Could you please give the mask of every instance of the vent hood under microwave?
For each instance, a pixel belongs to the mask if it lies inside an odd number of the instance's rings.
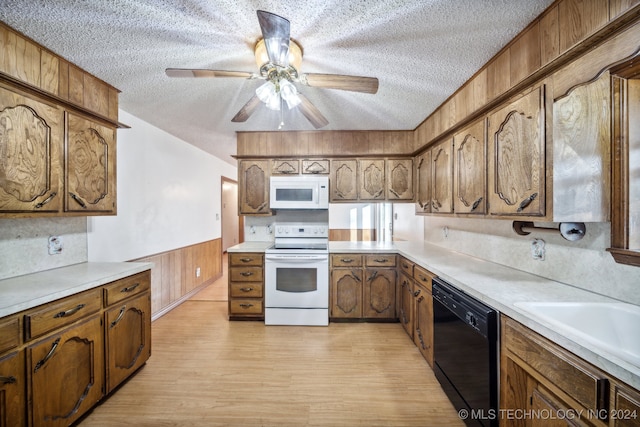
[[[277,177],[270,177],[270,209],[328,209],[329,205],[329,181],[327,176],[287,176]]]

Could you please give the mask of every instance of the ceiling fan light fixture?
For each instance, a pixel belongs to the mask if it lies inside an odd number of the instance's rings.
[[[288,55],[288,65],[299,71],[303,54],[299,45],[293,40],[289,40]],[[265,39],[260,39],[256,44],[254,49],[256,64],[260,69],[265,64],[269,62],[269,58],[265,43]],[[280,39],[270,39],[269,43],[280,43]]]
[[[280,94],[282,98],[287,104],[287,105],[290,110],[294,108],[300,104],[301,100],[298,94],[296,87],[292,83],[287,80],[282,80],[280,83]]]
[[[274,84],[272,82],[268,81],[256,89],[255,93],[258,97],[269,109],[274,110],[280,110],[280,96],[277,91]]]

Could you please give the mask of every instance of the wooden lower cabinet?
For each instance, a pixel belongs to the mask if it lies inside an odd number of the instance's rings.
[[[332,254],[330,263],[331,267],[330,292],[330,319],[364,319],[393,320],[397,319],[396,310],[396,256],[391,254],[381,254],[377,255],[367,254]]]
[[[264,319],[264,254],[258,253],[229,253],[229,264],[228,283],[229,287],[228,294],[228,315],[230,320],[260,320]]]
[[[150,270],[149,270],[0,319],[0,427],[49,426],[67,426],[77,421],[100,400],[145,363],[150,356],[151,336]]]
[[[0,426],[7,427],[9,426],[22,427],[26,426],[25,399],[26,381],[24,359],[24,351],[20,351],[11,353],[0,358]]]
[[[507,426],[640,426],[640,392],[619,381],[568,351],[503,314],[501,318],[500,405],[502,417],[499,424]],[[504,416],[510,414],[517,415],[519,411],[530,416]]]
[[[29,403],[29,414],[32,426],[67,426],[76,420],[101,399],[104,393],[104,343],[101,316],[96,315],[81,323],[27,347],[26,351],[28,374],[30,384]]]
[[[150,320],[151,306],[151,292],[147,291],[136,297],[125,301],[107,310],[105,314],[106,364],[107,393],[112,391],[123,381],[144,364],[150,356],[151,350],[151,324]]]
[[[415,265],[414,270],[414,290],[413,294],[414,300],[414,311],[413,309],[414,323],[413,338],[414,342],[423,356],[432,368],[434,363],[433,346],[433,309],[432,284],[433,274]]]
[[[405,331],[413,341],[414,327],[414,316],[413,285],[413,280],[403,273],[400,273],[399,282],[400,289],[399,292],[400,296],[399,313],[399,319]]]

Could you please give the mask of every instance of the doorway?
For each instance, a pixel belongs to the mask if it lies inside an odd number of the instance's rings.
[[[237,181],[222,176],[221,179],[221,199],[221,213],[222,221],[221,225],[222,243],[222,250],[225,254],[228,248],[237,244],[242,243],[243,239],[243,217],[238,215],[238,188]]]

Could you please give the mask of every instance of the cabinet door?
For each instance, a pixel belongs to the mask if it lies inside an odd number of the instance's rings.
[[[11,426],[20,427],[26,425],[26,401],[25,397],[26,389],[24,365],[24,352],[16,352],[8,355],[0,359],[0,426]]]
[[[329,163],[329,159],[319,159],[315,160],[311,159],[303,159],[302,162],[302,171],[301,169],[302,174],[318,174],[325,175],[330,173]]]
[[[614,383],[611,394],[612,401],[611,404],[611,408],[615,410],[611,413],[616,417],[611,419],[611,423],[612,427],[636,427],[640,426],[640,391],[631,388],[625,385]]]
[[[280,159],[276,160],[272,160],[271,175],[295,175],[299,174],[299,167],[300,163],[298,159]]]
[[[454,211],[459,214],[486,214],[486,184],[487,180],[486,163],[486,133],[485,120],[481,120],[458,133],[454,137]]]
[[[414,162],[415,168],[416,194],[415,213],[418,214],[431,212],[431,151],[429,150],[416,158]]]
[[[358,185],[358,195],[360,200],[385,200],[385,161],[381,159],[362,159],[358,161],[359,180]]]
[[[358,269],[334,269],[331,273],[331,318],[362,318],[362,296],[363,292],[362,279],[362,270]]]
[[[491,215],[526,216],[545,216],[545,130],[544,87],[542,86],[490,115],[489,125],[489,210]]]
[[[14,212],[18,213],[33,212],[59,212],[62,206],[61,185],[63,130],[63,112],[56,107],[40,101],[35,97],[19,94],[0,86],[0,213]]]
[[[269,205],[269,160],[241,160],[239,166],[239,173],[238,177],[239,181],[238,191],[239,203],[239,215],[254,214],[270,214]]]
[[[416,345],[429,365],[433,367],[433,304],[432,295],[426,287],[417,282],[414,282],[414,291],[413,295],[415,299],[414,323],[414,333],[413,338]]]
[[[445,140],[434,146],[431,153],[431,213],[453,213],[453,162],[452,158],[453,146],[453,140]]]
[[[358,194],[357,190],[358,186],[357,161],[355,160],[331,160],[330,183],[330,202],[353,201],[357,200]]]
[[[397,200],[413,200],[414,195],[413,186],[413,163],[412,159],[388,159],[386,163],[387,188],[388,200],[392,201]]]
[[[76,420],[103,397],[104,375],[104,361],[102,324],[100,316],[95,316],[89,320],[50,337],[27,348],[27,366],[30,371],[31,383],[31,411],[34,426],[67,426]]]
[[[377,318],[392,319],[396,317],[395,309],[396,287],[396,269],[365,269],[365,279],[363,309],[363,318]]]
[[[144,364],[150,356],[151,344],[151,318],[150,293],[147,292],[139,296],[115,306],[105,313],[106,361],[107,385],[107,392],[110,392],[125,379]]]
[[[414,329],[414,322],[413,318],[414,314],[413,304],[414,306],[413,287],[413,280],[403,274],[400,274],[399,282],[400,290],[400,309],[399,318],[402,325],[406,332],[411,338],[413,341]]]
[[[66,157],[65,178],[65,211],[72,212],[98,212],[112,214],[116,214],[116,132],[114,128],[103,126],[95,122],[71,113],[67,113]]]

